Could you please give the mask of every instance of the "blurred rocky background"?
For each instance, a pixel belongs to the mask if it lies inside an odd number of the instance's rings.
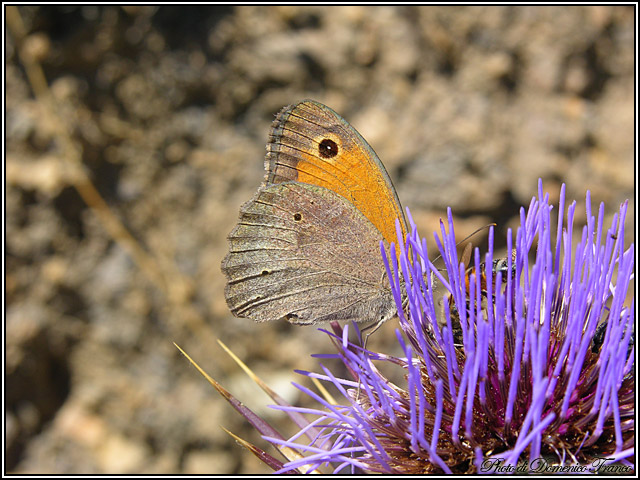
[[[25,473],[260,473],[269,470],[221,430],[220,425],[276,454],[218,395],[174,347],[175,341],[230,391],[289,435],[295,431],[283,417],[265,406],[272,403],[215,343],[218,337],[291,403],[306,403],[289,382],[310,383],[292,370],[319,368],[309,354],[334,352],[326,335],[314,329],[232,318],[225,304],[220,263],[241,204],[250,198],[262,181],[265,146],[271,121],[283,106],[309,97],[328,104],[356,127],[379,154],[398,190],[429,242],[448,206],[452,207],[460,238],[486,223],[497,222],[498,249],[507,228],[516,226],[518,212],[537,192],[539,177],[555,201],[562,181],[582,213],[586,189],[590,189],[595,209],[604,200],[608,218],[629,197],[628,238],[632,238],[634,211],[634,7],[607,6],[499,7],[161,6],[24,6],[7,8],[6,63],[6,471]],[[391,321],[369,340],[372,349],[391,349],[395,323]],[[472,240],[482,247],[486,231]]]

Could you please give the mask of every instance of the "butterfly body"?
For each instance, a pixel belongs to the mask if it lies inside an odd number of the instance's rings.
[[[478,269],[474,266],[470,266],[466,268],[464,277],[466,297],[465,300],[465,307],[468,312],[470,305],[470,284],[473,282],[475,286],[479,274],[481,310],[486,311],[489,302],[493,303],[495,300],[495,290],[492,295],[492,298],[488,298],[487,283],[487,264],[483,261]],[[508,258],[498,258],[493,260],[490,270],[491,274],[491,281],[494,282],[498,272],[502,273],[502,284],[506,285],[507,277],[509,274],[513,280],[516,275],[516,265],[515,248],[511,257],[512,263],[510,271]],[[462,332],[461,322],[459,307],[455,302],[453,294],[448,294],[448,301],[454,340],[458,344],[462,344]],[[468,243],[465,248],[462,255],[461,260],[464,265],[468,265],[471,257],[472,244]],[[441,321],[441,325],[445,324],[444,316]]]

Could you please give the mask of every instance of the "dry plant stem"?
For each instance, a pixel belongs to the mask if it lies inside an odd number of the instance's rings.
[[[45,113],[55,119],[51,124],[55,126],[57,138],[62,152],[61,157],[65,159],[67,166],[73,169],[72,181],[75,188],[83,200],[99,220],[111,238],[129,254],[135,263],[151,282],[166,295],[171,306],[177,309],[181,322],[185,322],[193,331],[201,332],[206,331],[204,318],[188,302],[194,288],[192,280],[182,274],[175,267],[168,271],[161,268],[157,260],[147,253],[112,211],[89,178],[82,163],[82,152],[72,137],[69,126],[63,119],[57,118],[55,104],[42,68],[38,60],[23,48],[27,34],[19,10],[14,6],[8,6],[6,10],[6,19],[8,27],[16,42],[17,51],[35,96],[45,107]]]
[[[280,434],[267,423],[258,417],[241,402],[204,371],[181,347],[174,343],[174,345],[198,371],[218,392],[222,396],[242,415],[254,425],[261,433],[273,435],[283,439]],[[298,460],[302,458],[298,452],[288,447],[281,445],[274,445],[281,454],[289,461]],[[249,443],[233,434],[222,426],[222,428],[234,438],[243,446],[250,449],[255,455],[257,452],[256,447],[249,448]],[[258,378],[240,361],[241,365],[253,380]],[[237,359],[227,347],[218,340],[218,343],[229,353]],[[302,468],[301,471],[305,472],[308,469]],[[266,430],[260,430],[263,426]],[[258,427],[258,423],[262,426]]]

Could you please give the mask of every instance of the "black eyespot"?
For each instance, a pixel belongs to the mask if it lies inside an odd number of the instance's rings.
[[[267,270],[263,270],[261,273],[262,276],[268,275],[270,272]]]
[[[320,155],[324,158],[332,158],[338,154],[338,146],[333,140],[329,139],[325,139],[319,144],[318,148]]]
[[[294,213],[294,220],[296,221],[300,221],[302,219],[302,215],[300,213],[296,213],[295,215]]]

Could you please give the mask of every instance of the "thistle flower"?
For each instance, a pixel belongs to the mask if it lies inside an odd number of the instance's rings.
[[[294,448],[306,456],[283,465],[280,473],[304,466],[309,471],[325,466],[336,472],[425,473],[566,472],[587,473],[608,471],[614,462],[619,474],[633,469],[635,433],[634,413],[634,299],[625,304],[634,269],[634,245],[624,248],[624,227],[627,203],[622,204],[608,231],[603,229],[604,205],[600,206],[597,220],[592,216],[589,191],[586,200],[587,218],[579,244],[573,245],[575,201],[565,211],[564,184],[561,190],[557,226],[551,224],[551,207],[539,184],[539,197],[533,199],[527,211],[521,209],[521,224],[514,239],[509,230],[506,247],[516,255],[501,262],[506,268],[485,268],[499,263],[493,259],[493,230],[489,231],[488,249],[483,264],[476,248],[473,269],[467,270],[458,260],[451,212],[436,241],[447,270],[442,273],[429,261],[426,239],[420,239],[409,213],[412,232],[405,240],[399,236],[399,262],[393,245],[389,256],[381,249],[396,299],[402,332],[395,331],[405,356],[395,357],[366,350],[348,340],[348,329],[332,324],[334,332],[328,332],[338,348],[338,354],[319,356],[340,358],[355,380],[339,379],[323,366],[324,373],[299,372],[332,383],[346,399],[342,405],[333,404],[301,385],[296,386],[324,406],[321,410],[283,406],[273,407],[318,416],[309,425],[316,433],[309,445],[298,440],[307,428],[288,440],[265,436],[273,444]],[[393,364],[405,369],[405,383],[396,386],[376,368],[375,362]],[[439,299],[432,293],[435,281],[446,288],[448,294]]]

